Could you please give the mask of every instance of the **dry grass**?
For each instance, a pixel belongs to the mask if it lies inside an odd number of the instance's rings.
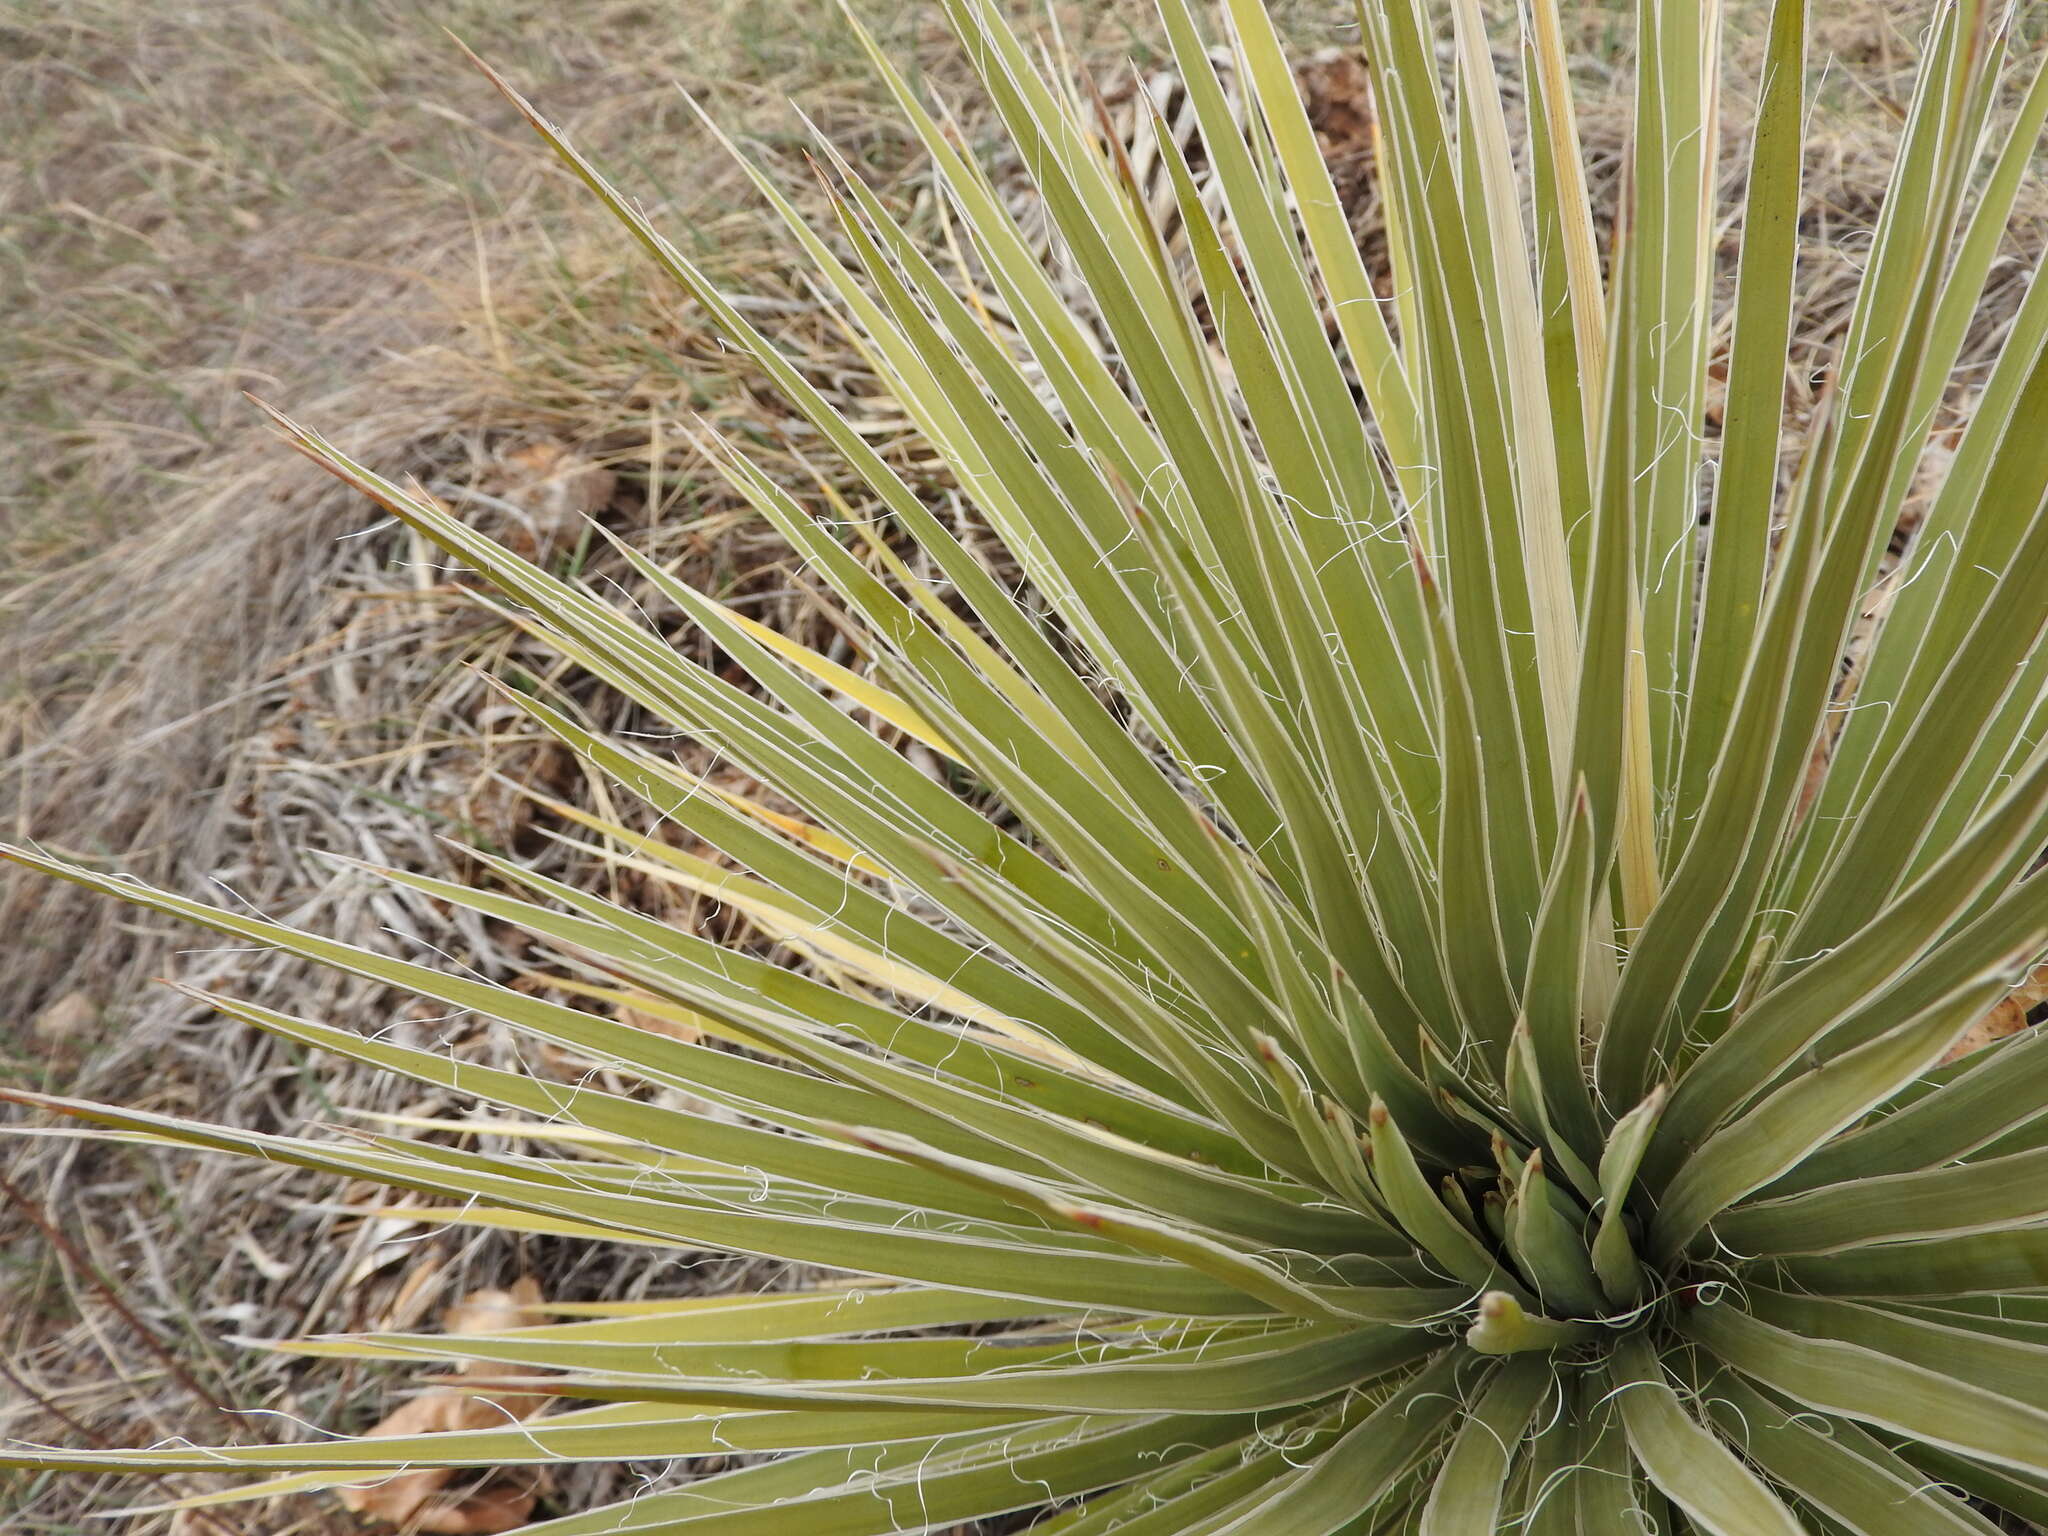
[[[316,857],[323,850],[460,877],[475,873],[447,838],[484,840],[576,880],[608,880],[540,836],[510,780],[605,809],[604,787],[514,727],[466,663],[560,687],[599,726],[647,728],[467,602],[463,573],[442,568],[279,451],[239,397],[268,393],[382,469],[413,473],[433,492],[674,624],[585,531],[585,511],[756,616],[825,646],[835,634],[767,534],[712,484],[679,430],[698,412],[743,435],[796,482],[803,434],[542,160],[436,30],[448,23],[524,84],[739,289],[822,382],[856,405],[875,393],[857,357],[777,264],[782,243],[687,120],[678,79],[754,135],[808,197],[786,85],[884,187],[929,218],[929,188],[823,9],[697,0],[684,30],[671,7],[605,0],[560,9],[535,0],[210,0],[0,0],[0,124],[18,151],[0,186],[0,270],[13,323],[0,336],[8,432],[0,435],[1,815],[52,845],[379,948],[510,978],[547,971],[551,958]],[[243,1351],[227,1340],[420,1321],[469,1288],[532,1272],[556,1301],[683,1291],[737,1282],[738,1260],[650,1260],[566,1243],[437,1234],[361,1215],[379,1195],[293,1172],[44,1139],[10,1159],[13,1186],[72,1238],[83,1264],[43,1240],[18,1203],[0,1214],[0,1346],[19,1385],[0,1384],[0,1433],[62,1440],[275,1437],[279,1417],[361,1429],[389,1406],[395,1382]],[[369,1075],[314,1062],[142,983],[165,972],[315,1017],[345,1018],[500,1065],[519,1060],[506,1036],[274,957],[208,949],[40,885],[0,884],[0,1074],[43,1087],[278,1130],[369,1112],[461,1113]],[[1909,5],[1893,0],[1829,20],[1830,107],[1819,115],[1803,342],[1817,364],[1843,322],[1887,156],[1882,123],[1912,61]],[[22,1478],[0,1490],[9,1530],[59,1532],[138,1497],[135,1486]],[[866,7],[896,48],[958,78],[930,10],[881,0]],[[226,1520],[247,1533],[356,1529],[327,1500],[294,1500]],[[1150,56],[1133,4],[1071,28],[1084,57]],[[2028,270],[2005,267],[1968,361],[1987,357]],[[1589,147],[1610,177],[1621,151],[1619,109],[1595,106]],[[566,1478],[556,1497],[571,1508],[628,1485],[596,1467]],[[892,413],[873,406],[875,433],[919,483],[930,482]],[[1599,95],[1613,38],[1589,21],[1585,88]],[[1336,7],[1300,5],[1294,35],[1334,41]],[[721,914],[655,905],[677,923],[723,924]]]

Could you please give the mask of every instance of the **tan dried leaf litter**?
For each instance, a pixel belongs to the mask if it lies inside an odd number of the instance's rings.
[[[2028,1015],[2033,1008],[2048,999],[2048,963],[2035,968],[2023,983],[1973,1025],[1950,1050],[1944,1060],[1952,1061],[2019,1032],[2026,1027]]]
[[[449,1536],[479,1536],[510,1531],[528,1522],[543,1484],[543,1474],[535,1470],[493,1472],[480,1486],[452,1493],[445,1490],[458,1469],[430,1469],[401,1473],[375,1483],[338,1490],[341,1501],[350,1511],[417,1532]],[[487,1398],[444,1386],[407,1401],[368,1432],[371,1438],[491,1428],[532,1416],[548,1402],[548,1395],[502,1392]],[[443,1314],[444,1331],[453,1334],[488,1334],[544,1322],[539,1284],[528,1276],[508,1290],[485,1289],[472,1292]],[[460,1366],[456,1375],[484,1375],[501,1380],[521,1372],[481,1361]]]
[[[59,1050],[74,1047],[99,1025],[102,1010],[85,992],[75,990],[67,993],[36,1014],[31,1024],[31,1035],[41,1047]]]
[[[557,441],[541,440],[518,444],[499,451],[493,473],[487,474],[482,489],[493,497],[493,507],[501,516],[502,526],[496,531],[509,547],[529,559],[542,557],[550,550],[572,542],[588,516],[606,509],[619,486],[616,474]]]

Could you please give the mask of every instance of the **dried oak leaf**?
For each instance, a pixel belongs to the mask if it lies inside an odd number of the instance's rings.
[[[490,1536],[515,1529],[528,1522],[543,1482],[538,1472],[497,1472],[479,1486],[449,1491],[456,1469],[426,1469],[397,1474],[373,1484],[338,1490],[341,1501],[351,1512],[434,1536]],[[500,1427],[531,1416],[547,1402],[547,1395],[499,1391],[488,1397],[471,1395],[452,1388],[438,1388],[406,1402],[366,1433],[370,1438]],[[444,1330],[452,1334],[492,1333],[542,1322],[542,1298],[536,1281],[525,1277],[508,1290],[481,1290],[470,1293],[443,1315]],[[519,1373],[496,1365],[472,1362],[456,1374],[487,1374],[501,1380]]]
[[[493,531],[511,549],[529,559],[538,558],[575,533],[585,516],[603,511],[617,491],[617,475],[559,442],[543,440],[517,444],[501,450],[484,484],[493,494],[505,526]]]
[[[2048,998],[2048,963],[2035,968],[2017,988],[1982,1017],[1953,1045],[1944,1060],[1952,1061],[2019,1032],[2026,1027],[2029,1013]]]
[[[74,1054],[99,1026],[101,1016],[100,1009],[90,996],[82,991],[71,991],[42,1009],[30,1023],[30,1035],[35,1043],[54,1056]]]

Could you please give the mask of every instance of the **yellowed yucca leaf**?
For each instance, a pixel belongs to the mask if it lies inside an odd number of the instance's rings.
[[[1557,182],[1557,213],[1565,235],[1564,254],[1582,389],[1589,458],[1595,455],[1605,387],[1607,339],[1601,266],[1585,175],[1585,164],[1568,67],[1558,0],[1528,0],[1528,29],[1540,92],[1541,120]]]
[[[931,724],[902,699],[855,672],[755,620],[707,597],[704,602],[718,609],[725,619],[812,677],[937,752],[958,761],[958,753]]]
[[[928,622],[965,657],[986,685],[1041,733],[1049,747],[1083,761],[1098,753],[1074,722],[1042,690],[1046,674],[1019,669],[983,634],[954,611],[932,584],[912,571],[869,519],[857,515],[827,479],[814,468],[810,470],[836,525],[853,529],[868,555]],[[850,553],[817,536],[817,526],[771,483],[748,470],[735,445],[714,436],[703,439],[706,450],[766,517],[813,561],[832,560],[852,570]],[[978,564],[940,562],[960,586],[960,577],[987,580]],[[867,606],[856,600],[855,608],[872,622],[891,629],[875,609],[873,589],[862,589]],[[853,183],[855,198],[874,218],[880,206],[858,181]]]
[[[951,1322],[990,1320],[1016,1308],[994,1301],[875,1282],[801,1287],[782,1292],[592,1303],[540,1302],[528,1311],[573,1321],[526,1322],[487,1331],[497,1341],[581,1340],[595,1343],[728,1345],[921,1332]],[[380,1328],[364,1333],[256,1341],[258,1347],[287,1355],[358,1359],[432,1348],[433,1336]],[[400,1215],[409,1216],[418,1208],[393,1207]]]
[[[886,877],[886,872],[842,838],[804,818],[776,810],[747,795],[675,765],[668,765],[666,777],[694,792],[709,795],[763,825],[844,866],[868,875]],[[526,788],[526,795],[558,816],[601,833],[618,844],[649,852],[654,842],[608,818],[601,817],[572,804]]]
[[[684,1036],[705,1036],[738,1044],[753,1044],[742,1033],[707,1015],[680,1005],[671,1000],[633,989],[601,985],[570,976],[532,977],[534,982],[568,994],[606,1002],[618,1008],[646,1014],[674,1028]]]
[[[395,1129],[410,1129],[434,1133],[554,1141],[577,1146],[608,1147],[633,1144],[630,1139],[569,1122],[488,1118],[464,1119],[373,1110],[348,1110],[349,1115]]]
[[[1042,1060],[1069,1069],[1089,1070],[1087,1063],[1030,1028],[991,1009],[961,991],[829,930],[792,919],[773,908],[746,909],[748,916],[770,934],[804,952],[821,964],[840,968],[866,984],[892,992],[916,1004],[952,1013],[970,1025],[993,1032]]]
[[[1043,1036],[955,988],[854,940],[839,929],[808,920],[771,900],[772,889],[726,868],[660,843],[642,845],[654,857],[643,858],[595,848],[589,850],[608,863],[688,891],[740,911],[768,936],[802,950],[820,963],[843,968],[864,982],[896,993],[920,1005],[937,1008],[1024,1046],[1044,1060],[1069,1068],[1088,1068],[1088,1063]],[[727,1038],[743,1038],[692,1011],[667,1005],[646,1010]],[[631,995],[590,987],[587,995],[623,998]]]
[[[229,1505],[374,1482],[379,1474],[358,1469],[293,1472],[176,1498],[127,1506],[107,1513],[110,1518],[140,1518],[189,1510],[206,1510]],[[203,1522],[194,1522],[204,1529],[208,1526]]]
[[[852,528],[871,557],[932,622],[1006,698],[1041,727],[1051,748],[1085,754],[1089,750],[1066,718],[1051,708],[1020,672],[991,645],[987,637],[952,609],[931,582],[918,575],[890,545],[873,522],[856,514],[829,479],[813,469],[815,487],[841,523]]]
[[[686,1318],[787,1305],[800,1305],[806,1298],[830,1298],[843,1302],[870,1291],[883,1292],[902,1288],[896,1282],[880,1279],[849,1280],[773,1293],[714,1294],[701,1296],[644,1299],[631,1301],[545,1302],[544,1311],[561,1317],[603,1319],[612,1318],[669,1317]]]
[[[971,980],[982,997],[1014,997],[1021,1011],[1040,1017],[1049,1000],[1045,993],[1018,992],[1015,973],[983,964],[980,957],[930,928],[903,919],[891,925],[885,914],[878,925],[865,929],[898,952],[930,957],[925,975],[942,974],[957,978],[963,991]],[[793,853],[784,853],[775,839],[759,836],[753,856],[758,864],[770,853],[782,855],[774,867],[783,888],[795,891],[797,874],[818,874],[806,900],[814,913],[832,913],[852,927],[855,907],[870,916],[892,910],[834,872],[822,871]],[[572,744],[602,763],[622,765],[634,773],[653,772],[662,784],[673,782],[670,774],[651,758],[625,754],[576,730],[563,717],[529,700],[525,706]],[[665,842],[637,840],[641,852],[657,859],[679,858],[682,868],[715,875],[727,882],[745,882],[745,877],[679,852]],[[707,1017],[684,1010],[679,1017],[687,1028],[744,1043],[748,1038]],[[667,815],[687,820],[693,803],[690,799],[663,800],[660,807]],[[631,1000],[604,990],[585,990],[582,995],[605,997],[617,1002]],[[766,888],[753,883],[773,905],[781,905]],[[567,978],[550,984],[570,986]],[[997,1009],[1009,1017],[1017,1010]]]
[[[431,1226],[463,1226],[637,1246],[662,1247],[664,1239],[621,1231],[614,1228],[528,1211],[478,1204],[435,1207],[400,1205],[349,1208],[365,1216],[419,1223]]]
[[[726,804],[810,849],[859,873],[886,878],[886,871],[844,839],[813,822],[776,810],[751,797],[726,787],[703,780],[703,788]]]
[[[1528,243],[1502,99],[1479,0],[1454,0],[1455,33],[1466,128],[1477,136],[1476,155],[1487,222],[1485,245],[1491,260],[1491,296],[1499,322],[1509,407],[1515,425],[1515,462],[1538,675],[1548,736],[1553,797],[1562,806],[1570,777],[1580,649],[1575,595],[1566,553],[1565,527],[1536,293],[1526,256]]]
[[[1628,616],[1629,634],[1622,739],[1621,791],[1618,827],[1623,922],[1630,930],[1640,929],[1655,905],[1660,891],[1653,736],[1641,603],[1632,599]]]

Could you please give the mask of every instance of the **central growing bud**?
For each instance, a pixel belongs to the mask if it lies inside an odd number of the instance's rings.
[[[1464,1339],[1473,1350],[1492,1355],[1577,1349],[1599,1345],[1647,1325],[1671,1288],[1644,1257],[1645,1234],[1639,1213],[1629,1209],[1642,1153],[1664,1102],[1660,1091],[1622,1119],[1596,1164],[1585,1160],[1553,1126],[1509,1108],[1489,1110],[1462,1098],[1453,1106],[1475,1152],[1484,1138],[1487,1161],[1447,1159],[1434,1149],[1417,1150],[1385,1102],[1374,1100],[1359,1145],[1369,1177],[1363,1190],[1378,1212],[1409,1237],[1425,1270],[1443,1276],[1476,1297]]]

